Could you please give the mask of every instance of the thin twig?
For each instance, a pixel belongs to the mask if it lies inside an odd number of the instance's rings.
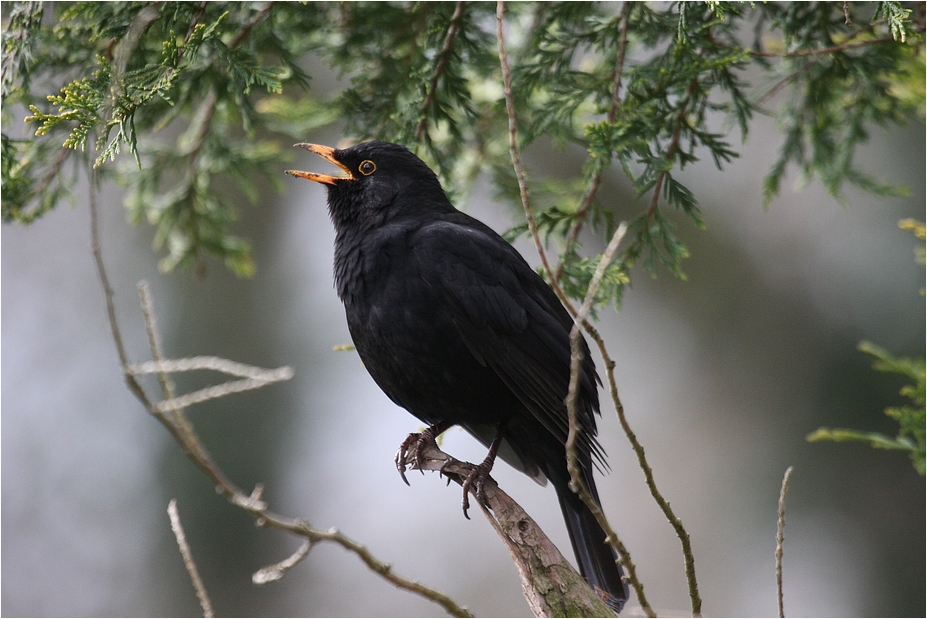
[[[217,356],[198,356],[196,357],[146,362],[137,364],[130,364],[129,371],[136,375],[142,375],[163,372],[173,373],[200,370],[212,370],[243,378],[251,378],[257,380],[274,380],[274,376],[284,373],[290,369],[286,366],[271,370],[232,361]]]
[[[128,387],[133,394],[139,399],[146,408],[150,410],[153,404],[135,378],[125,370],[129,364],[123,341],[116,317],[114,305],[114,293],[109,280],[102,257],[99,216],[98,211],[98,172],[91,168],[89,182],[89,203],[91,230],[91,249],[98,274],[103,290],[108,320],[122,371]]]
[[[782,89],[796,80],[802,73],[813,65],[815,61],[811,58],[800,68],[787,76],[774,85],[765,93],[756,100],[756,105],[760,106],[773,97]]]
[[[617,536],[584,480],[576,449],[580,427],[577,406],[579,391],[579,381],[583,361],[582,342],[582,324],[591,309],[597,292],[602,282],[606,270],[615,258],[619,246],[627,230],[626,222],[622,222],[612,237],[602,257],[599,261],[590,283],[583,303],[574,319],[574,324],[570,334],[571,358],[571,371],[566,403],[569,426],[568,436],[565,445],[568,469],[571,477],[571,486],[591,511],[606,533],[608,540],[618,552],[622,565],[626,568],[628,581],[634,586],[635,592],[642,609],[647,617],[657,616],[646,598],[642,584],[637,577],[636,568],[626,548]]]
[[[158,403],[156,407],[159,412],[168,412],[172,413],[176,410],[181,410],[190,406],[236,393],[257,389],[278,382],[292,378],[294,373],[287,367],[282,367],[273,373],[269,379],[258,379],[248,378],[224,383],[204,388],[179,397],[170,398]]]
[[[622,221],[610,241],[598,264],[588,287],[586,296],[574,319],[574,324],[570,333],[571,357],[571,373],[566,401],[569,423],[568,439],[565,443],[568,467],[573,485],[580,487],[592,498],[582,481],[581,469],[576,452],[576,447],[580,426],[577,409],[577,402],[579,394],[579,378],[581,374],[583,355],[581,348],[582,336],[581,323],[588,315],[607,268],[613,261],[620,243],[627,231],[627,225]]]
[[[681,521],[675,514],[656,486],[652,469],[647,461],[643,447],[628,423],[618,392],[614,371],[616,364],[609,354],[603,338],[594,326],[585,318],[580,321],[584,329],[596,343],[604,362],[610,393],[620,424],[636,455],[651,494],[673,527],[681,543],[693,616],[701,616],[701,600],[697,583],[690,537]],[[511,79],[502,36],[502,19],[505,3],[501,0],[497,5],[497,35],[499,39],[500,53],[510,131],[510,150],[512,154],[513,166],[520,181],[524,176],[517,150],[517,143],[514,139],[515,115],[510,83]],[[524,208],[528,217],[529,227],[554,291],[574,318],[578,312],[551,273],[536,225],[532,227],[533,217],[526,190],[521,194]],[[685,108],[683,106],[671,146],[672,153],[678,147]],[[687,90],[687,96],[691,97],[695,84],[694,80]]]
[[[860,36],[869,31],[875,26],[881,24],[885,20],[877,20],[850,33],[842,43],[827,47],[811,50],[803,50],[792,52],[767,52],[733,46],[711,39],[712,43],[729,50],[748,54],[754,57],[777,58],[792,58],[825,55],[877,44],[894,41],[893,37],[889,35],[878,38],[859,41],[853,41]]]
[[[496,13],[499,54],[504,86],[509,129],[510,153],[514,169],[519,182],[520,194],[533,239],[553,289],[572,315],[576,316],[577,312],[555,279],[548,263],[534,218],[517,144],[517,122],[514,107],[514,99],[511,86],[511,75],[505,46],[503,28],[505,6],[503,0],[498,0]],[[653,612],[647,604],[642,585],[636,576],[636,572],[627,550],[620,541],[606,522],[605,530],[610,531],[609,541],[619,554],[628,571],[628,582],[634,589],[642,608],[652,616]],[[585,329],[599,342],[600,350],[604,350],[604,343],[598,332],[586,319],[580,321]],[[600,508],[590,506],[594,514],[598,510],[597,518],[605,519]]]
[[[620,106],[620,91],[626,54],[629,25],[629,17],[633,2],[625,1],[620,14],[621,23],[620,30],[619,49],[615,67],[613,71],[613,84],[611,102],[606,118],[608,123],[614,123]],[[600,164],[598,169],[591,179],[575,217],[576,221],[567,239],[564,251],[565,256],[576,243],[601,182],[604,171],[604,165]],[[565,265],[561,260],[554,277],[557,281],[562,275]]]
[[[190,577],[203,611],[203,616],[208,619],[215,616],[210,598],[200,575],[191,551],[187,543],[184,531],[178,512],[176,498],[169,501],[168,510],[172,530],[174,534],[186,569]]]
[[[178,61],[183,55],[187,49],[186,45],[193,33],[196,26],[204,15],[209,4],[209,0],[203,0],[200,5],[199,10],[190,24],[184,39],[184,44],[178,51]]]
[[[681,543],[693,617],[701,617],[701,600],[698,588],[690,537],[682,522],[675,514],[671,507],[657,487],[652,469],[646,457],[644,448],[629,425],[623,406],[620,400],[614,371],[616,364],[607,351],[601,335],[586,328],[587,332],[597,344],[604,361],[609,389],[619,422],[637,457],[639,466],[644,474],[646,484],[652,496],[673,528]]]
[[[169,429],[189,456],[209,475],[228,498],[241,492],[224,474],[215,463],[207,450],[198,437],[192,425],[187,418],[182,405],[176,405],[173,382],[168,378],[163,370],[159,370],[157,374],[164,394],[165,402],[154,402],[149,399],[146,408]],[[151,353],[156,365],[163,363],[156,317],[149,288],[144,281],[138,285],[142,310],[148,335]],[[132,370],[127,367],[123,370],[128,376]]]
[[[264,18],[266,14],[270,11],[273,5],[273,2],[268,2],[249,22],[244,25],[228,45],[229,49],[234,49],[241,43],[250,32],[253,27]]]
[[[689,83],[677,114],[677,121],[668,147],[666,153],[666,159],[669,164],[678,150],[681,137],[682,128],[686,121],[686,115],[687,109],[691,101],[694,90],[698,83],[698,77],[694,77]],[[664,182],[669,170],[665,167],[659,174],[654,186],[650,204],[647,211],[648,218],[652,217],[656,211]]]
[[[789,466],[786,470],[783,478],[778,505],[778,514],[776,544],[776,570],[777,592],[778,607],[779,617],[784,618],[784,605],[783,586],[782,567],[783,563],[785,519],[786,513],[786,500],[793,467]]]
[[[291,556],[284,560],[275,564],[265,567],[259,570],[252,575],[252,582],[257,585],[260,585],[281,579],[287,571],[303,560],[308,554],[312,548],[313,543],[310,539],[305,539],[298,549]]]
[[[193,33],[196,26],[204,15],[210,0],[203,0],[200,5],[199,10],[191,22],[189,26],[182,45],[178,47],[176,60],[172,66],[168,67],[165,76],[165,80],[169,79],[176,69],[180,61],[188,49],[187,45]]]
[[[517,122],[514,107],[514,98],[512,90],[512,78],[504,41],[503,24],[503,18],[505,9],[504,0],[498,0],[496,14],[498,50],[503,80],[508,121],[509,145],[510,155],[516,175],[523,207],[525,211],[528,225],[544,268],[551,282],[558,288],[555,281],[539,233],[531,204],[529,191],[519,152],[517,133]],[[561,289],[560,294],[565,298]]]
[[[330,541],[338,544],[356,554],[370,569],[398,587],[418,594],[437,603],[443,607],[447,613],[455,617],[470,617],[474,616],[466,609],[458,605],[447,596],[416,581],[407,579],[396,574],[390,564],[381,562],[374,557],[365,546],[345,536],[336,529],[325,531],[310,530],[305,528],[303,534],[311,540],[316,541]]]
[[[235,485],[214,462],[191,426],[182,431],[174,422],[172,418],[162,413],[141,386],[131,371],[115,312],[113,300],[114,295],[102,257],[98,216],[96,172],[91,171],[90,184],[90,199],[92,250],[99,278],[103,288],[109,323],[125,379],[130,390],[150,413],[168,430],[190,459],[212,480],[218,491],[232,503],[250,513],[258,525],[289,532],[312,541],[331,541],[357,555],[365,564],[397,587],[421,596],[438,604],[450,615],[457,617],[472,617],[470,613],[443,593],[394,573],[388,564],[378,561],[365,547],[335,530],[323,531],[311,527],[308,523],[271,512],[261,497],[262,486],[257,486],[252,494],[247,494]],[[154,334],[150,341],[159,342],[150,295],[143,294],[144,313],[146,317],[146,328]],[[156,360],[160,370],[168,362]],[[160,354],[160,346],[152,354]]]
[[[784,58],[792,58],[825,55],[857,48],[889,42],[893,42],[894,38],[890,35],[882,37],[863,41],[844,43],[825,48],[810,50],[804,50],[793,52],[763,52],[752,50],[744,50],[752,56],[761,57]],[[859,31],[862,32],[868,29],[868,27]],[[854,38],[857,33],[849,38]]]
[[[421,108],[421,118],[415,133],[415,139],[420,140],[424,133],[427,126],[427,112],[435,98],[439,79],[443,73],[451,54],[453,42],[460,24],[466,2],[459,1],[451,18],[441,52],[432,76],[427,94]]]
[[[638,458],[639,463],[645,475],[645,481],[653,497],[674,529],[681,543],[692,612],[695,617],[701,616],[701,600],[697,582],[690,537],[680,519],[676,516],[669,503],[658,490],[653,476],[653,472],[646,459],[644,449],[631,429],[624,414],[623,407],[618,399],[616,382],[613,374],[614,364],[605,351],[604,343],[598,335],[593,335],[606,362],[609,383],[619,420]],[[666,153],[666,160],[671,160],[678,150],[683,125],[686,121],[686,112],[698,82],[697,76],[690,81],[677,115],[677,122]],[[647,211],[648,218],[653,217],[657,209],[662,188],[668,172],[665,168],[659,175],[654,186],[650,204]]]
[[[164,401],[173,402],[175,397],[175,385],[167,374],[168,370],[163,369],[161,365],[163,354],[157,327],[157,321],[154,311],[149,286],[143,281],[138,284],[139,294],[151,352],[157,366],[156,374],[164,396]],[[179,406],[172,406],[165,408],[159,408],[159,412],[170,412],[175,425],[182,429],[189,425],[183,416]]]

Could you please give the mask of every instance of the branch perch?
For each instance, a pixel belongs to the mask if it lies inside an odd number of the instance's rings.
[[[594,617],[613,616],[612,612],[564,557],[532,518],[489,476],[483,487],[486,505],[477,500],[485,516],[508,549],[520,576],[524,595],[534,615],[538,617]],[[427,440],[417,459],[412,453],[406,456],[405,464],[413,469],[434,471],[461,485],[477,465],[457,460],[439,449],[433,440]]]

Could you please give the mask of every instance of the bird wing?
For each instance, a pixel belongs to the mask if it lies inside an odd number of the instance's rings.
[[[423,226],[415,236],[413,247],[423,277],[445,303],[464,342],[478,362],[493,369],[531,414],[563,444],[567,440],[568,418],[564,400],[568,391],[570,368],[569,333],[574,323],[549,286],[537,275],[512,246],[483,224],[463,215],[468,226],[457,222],[442,221]],[[593,455],[604,466],[604,458],[595,438],[596,428],[594,413],[599,409],[595,383],[599,381],[587,347],[583,340],[584,359],[578,410],[582,429],[579,444],[582,454]]]

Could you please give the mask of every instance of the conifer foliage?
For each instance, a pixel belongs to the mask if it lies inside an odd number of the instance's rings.
[[[92,169],[125,185],[125,203],[133,220],[150,222],[163,269],[192,265],[212,253],[242,276],[254,271],[247,240],[230,233],[238,206],[230,186],[256,203],[260,176],[279,186],[289,146],[313,129],[340,121],[351,138],[396,141],[411,147],[438,170],[450,191],[462,195],[477,177],[490,177],[498,193],[516,200],[519,191],[508,159],[507,122],[494,26],[495,2],[363,3],[14,2],[5,4],[3,43],[2,219],[31,222],[70,196],[76,175]],[[552,183],[528,176],[541,234],[556,245],[561,262],[556,274],[568,295],[582,299],[597,260],[584,255],[576,241],[584,225],[607,235],[615,224],[617,207],[596,194],[604,174],[625,174],[643,199],[641,212],[629,215],[630,241],[606,275],[597,300],[618,302],[630,267],[639,260],[651,271],[661,265],[679,276],[687,253],[668,213],[678,209],[699,227],[703,217],[696,195],[677,178],[679,169],[707,157],[720,168],[737,155],[736,134],[746,140],[754,114],[776,112],[784,134],[780,154],[762,189],[768,202],[777,194],[786,170],[795,165],[806,179],[819,178],[836,197],[847,182],[881,193],[897,189],[853,166],[854,150],[873,126],[903,122],[924,105],[923,3],[631,3],[549,2],[509,4],[506,15],[513,92],[523,150],[545,137],[558,145],[577,145],[589,152],[585,167],[572,181]],[[343,89],[333,97],[317,98],[305,68],[311,55],[343,75]],[[510,238],[528,230],[515,221]]]

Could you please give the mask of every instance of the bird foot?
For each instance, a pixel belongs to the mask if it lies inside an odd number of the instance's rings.
[[[423,455],[427,447],[432,446],[437,449],[436,439],[447,427],[443,425],[437,425],[426,428],[422,433],[410,433],[400,446],[395,457],[395,463],[405,485],[410,485],[405,474],[407,467],[420,470],[424,476]]]
[[[487,503],[484,491],[484,486],[487,479],[491,479],[490,474],[493,462],[488,459],[483,462],[472,469],[465,479],[462,485],[463,493],[462,507],[464,516],[469,520],[468,510],[470,506],[469,499],[469,494],[473,493],[479,503],[483,505]]]

